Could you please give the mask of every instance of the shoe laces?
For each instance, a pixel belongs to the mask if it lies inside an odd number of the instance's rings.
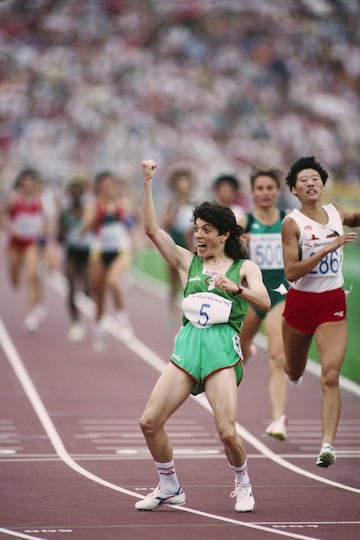
[[[321,456],[330,455],[334,455],[334,448],[331,444],[327,443],[326,443],[322,445],[320,452],[320,458]]]
[[[240,494],[244,494],[248,495],[249,494],[248,491],[249,490],[251,486],[245,486],[237,485],[230,495],[231,498],[234,498],[240,495]]]
[[[322,450],[327,450],[334,451],[334,447],[329,443],[324,443],[322,446]]]
[[[163,500],[164,498],[164,500],[172,496],[175,496],[180,494],[181,488],[180,486],[177,491],[173,493],[171,492],[167,492],[162,490],[159,483],[147,496],[147,497],[152,498]]]

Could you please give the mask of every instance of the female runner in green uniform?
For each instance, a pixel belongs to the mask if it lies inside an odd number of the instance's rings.
[[[157,222],[152,193],[152,181],[157,165],[153,160],[142,161],[144,180],[144,230],[166,261],[177,269],[184,291],[183,309],[184,313],[183,325],[177,336],[171,360],[159,378],[152,392],[140,421],[140,425],[159,474],[160,481],[156,489],[134,506],[139,510],[154,510],[162,504],[185,504],[185,495],[178,481],[174,465],[172,445],[164,429],[166,421],[190,395],[205,391],[214,415],[215,425],[229,463],[235,475],[235,488],[231,495],[236,498],[235,510],[241,512],[252,511],[255,503],[247,471],[246,450],[236,430],[237,388],[242,376],[242,355],[239,340],[239,334],[248,303],[259,309],[268,310],[271,304],[258,267],[251,260],[245,260],[239,240],[241,229],[237,224],[233,212],[226,206],[216,202],[210,203],[206,202],[194,209],[194,240],[197,254],[177,245],[168,233],[161,229]]]
[[[250,257],[262,271],[263,279],[271,299],[271,309],[267,312],[250,306],[245,319],[241,336],[241,341],[245,362],[254,350],[252,346],[252,341],[258,332],[263,321],[268,350],[270,371],[269,392],[272,416],[272,420],[264,432],[280,440],[286,440],[286,430],[287,418],[285,414],[285,408],[287,396],[287,383],[284,370],[285,362],[285,356],[282,335],[282,314],[289,285],[284,273],[281,238],[281,231],[282,221],[286,214],[277,208],[277,203],[280,193],[280,171],[272,167],[253,167],[250,178],[254,209],[238,222],[244,229],[248,245]]]

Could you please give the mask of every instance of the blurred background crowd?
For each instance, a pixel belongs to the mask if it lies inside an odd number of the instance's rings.
[[[357,0],[20,0],[3,0],[0,4],[0,190],[8,190],[22,166],[36,167],[47,184],[59,186],[75,175],[91,177],[104,168],[131,182],[135,189],[141,190],[140,160],[153,157],[164,173],[176,163],[185,163],[193,168],[201,193],[205,193],[218,173],[231,172],[238,176],[245,192],[248,188],[249,171],[254,162],[265,162],[284,170],[301,155],[315,155],[330,171],[332,195],[346,205],[353,205],[360,182],[360,4]]]

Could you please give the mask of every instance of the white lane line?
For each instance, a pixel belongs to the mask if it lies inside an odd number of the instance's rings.
[[[144,446],[137,448],[133,446],[128,448],[124,447],[120,448],[117,446],[98,446],[97,448],[100,452],[89,454],[80,454],[72,453],[71,456],[75,461],[117,461],[126,459],[126,457],[118,457],[131,453],[131,460],[136,459],[142,459],[150,456],[148,449]],[[222,449],[197,447],[191,448],[174,449],[174,453],[179,458],[184,457],[194,459],[202,459],[205,457],[208,459],[219,459],[223,460],[225,456]],[[25,462],[23,463],[36,462],[59,461],[60,457],[56,454],[47,455],[45,454],[24,454],[18,455],[12,452],[11,454],[0,456],[0,462],[14,463]],[[281,454],[282,458],[293,459],[309,459],[314,460],[318,454],[307,454]],[[360,458],[360,451],[346,452],[337,451],[337,454],[343,458]],[[268,458],[260,453],[255,454],[247,453],[249,460],[261,460]],[[115,454],[108,454],[111,450]],[[101,451],[108,452],[102,454]]]
[[[261,530],[265,532],[270,532],[274,534],[278,534],[290,537],[291,538],[296,538],[299,540],[319,540],[319,538],[310,537],[304,535],[281,530],[277,529],[273,529],[264,527],[258,524],[250,523],[245,523],[241,523],[241,524],[250,528]],[[198,511],[193,509],[188,508],[185,506],[178,506],[177,510],[190,513],[209,518],[213,519],[214,515],[202,511]],[[239,521],[223,517],[224,516],[216,516],[217,520],[238,525],[240,524]]]
[[[137,498],[146,498],[142,496],[139,497],[138,493],[128,490],[103,479],[87,470],[74,461],[67,451],[40,397],[0,317],[0,342],[5,354],[30,402],[36,413],[56,452],[62,461],[70,468],[82,476],[103,486],[114,490],[126,495]],[[224,517],[219,515],[206,513],[190,508],[178,507],[175,509],[209,518],[209,519],[233,524],[239,526],[259,530],[280,536],[302,540],[319,540],[312,537],[291,533],[254,524]],[[5,528],[2,532],[6,532]]]
[[[360,494],[360,489],[330,480],[307,471],[287,461],[272,451],[264,444],[241,425],[237,423],[237,428],[240,436],[255,448],[261,453],[273,461],[287,469],[298,474],[325,484],[345,490]],[[125,340],[119,334],[119,327],[117,321],[109,315],[104,318],[105,326],[108,332],[121,341],[131,350],[158,371],[161,372],[166,364],[162,359],[142,342],[134,336]],[[212,415],[212,410],[205,395],[202,394],[190,397],[199,404]],[[80,300],[80,308],[81,306],[81,298]]]
[[[263,525],[281,526],[285,526],[298,525],[301,527],[303,527],[307,525],[309,526],[313,526],[317,527],[321,525],[360,525],[360,521],[341,521],[343,522],[335,521],[306,521],[302,522],[298,521],[292,522],[269,522],[266,521],[262,522],[256,522]]]
[[[236,425],[240,436],[265,456],[279,465],[297,474],[328,485],[355,493],[360,494],[360,489],[337,482],[328,479],[305,470],[289,462],[282,458],[249,432],[249,431],[238,423]],[[104,324],[106,329],[114,338],[119,340],[132,351],[155,369],[161,373],[167,363],[134,335],[129,336],[128,333],[124,338],[119,331],[119,325],[115,319],[108,314],[104,316]],[[57,290],[59,294],[65,296],[67,290],[66,281],[63,275],[58,272],[52,274],[50,284]],[[92,301],[82,293],[80,293],[77,300],[79,308],[88,316],[92,317],[94,307]],[[205,409],[212,414],[212,410],[205,395],[201,394],[196,396],[189,396]]]
[[[18,532],[3,528],[0,528],[0,534],[2,533],[7,535],[9,536],[13,536],[19,538],[21,538],[27,540],[46,540],[48,539],[37,537],[31,536],[27,534]]]
[[[5,354],[9,361],[14,371],[37,415],[54,448],[56,453],[70,468],[92,480],[101,483],[102,485],[129,495],[134,496],[134,493],[111,483],[95,475],[84,469],[74,461],[68,453],[32,381],[7,331],[1,318],[0,319],[0,342]]]
[[[287,461],[279,455],[270,450],[269,448],[242,426],[237,423],[237,428],[240,436],[255,448],[261,453],[279,465],[293,472],[316,481],[351,492],[360,494],[360,489],[330,480],[305,470]],[[212,413],[211,408],[205,396],[201,395],[196,398],[202,405],[202,406]]]

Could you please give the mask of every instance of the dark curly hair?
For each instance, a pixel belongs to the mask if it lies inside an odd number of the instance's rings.
[[[291,190],[295,186],[298,173],[305,169],[312,169],[316,170],[319,174],[321,178],[324,187],[328,178],[328,174],[326,170],[322,166],[315,158],[314,156],[306,156],[298,159],[291,167],[285,179],[287,184]]]
[[[229,232],[230,234],[225,243],[225,251],[226,255],[234,260],[238,260],[248,258],[248,256],[241,240],[241,236],[244,232],[242,227],[237,224],[235,216],[230,207],[216,201],[206,201],[193,209],[193,220],[194,222],[199,218],[214,226],[218,231],[219,235]]]

